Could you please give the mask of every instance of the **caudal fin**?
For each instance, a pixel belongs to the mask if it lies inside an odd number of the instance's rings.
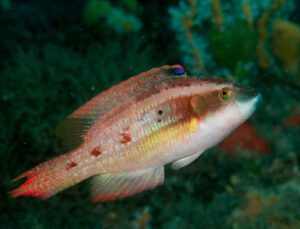
[[[80,165],[80,163],[73,159],[74,157],[74,152],[72,153],[65,154],[51,160],[41,164],[26,172],[22,174],[12,181],[16,181],[26,177],[27,179],[23,184],[9,193],[14,198],[22,196],[30,196],[47,199],[53,196],[59,192],[71,186],[76,184],[90,176],[86,173],[82,173],[82,169],[83,165]]]

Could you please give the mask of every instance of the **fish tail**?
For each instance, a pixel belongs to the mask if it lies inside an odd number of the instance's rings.
[[[82,167],[81,168],[73,158],[76,156],[76,152],[65,154],[60,156],[41,164],[15,178],[13,181],[19,180],[23,178],[27,178],[25,182],[17,188],[9,192],[10,195],[15,198],[23,196],[31,196],[44,199],[49,198],[53,196],[59,192],[67,188],[80,182],[90,176],[86,173],[82,173]]]

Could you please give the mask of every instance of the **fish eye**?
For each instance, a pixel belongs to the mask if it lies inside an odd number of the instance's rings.
[[[232,89],[230,88],[223,88],[220,92],[220,97],[225,101],[227,101],[231,99],[232,95]]]

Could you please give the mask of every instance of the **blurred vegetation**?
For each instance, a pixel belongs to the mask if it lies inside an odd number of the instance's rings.
[[[29,0],[21,3],[8,0],[0,0],[0,108],[0,185],[1,189],[0,220],[2,228],[300,228],[300,212],[299,208],[300,194],[299,166],[300,154],[300,103],[299,61],[300,45],[299,39],[300,8],[298,1],[267,0],[261,1],[174,0],[162,3],[157,0],[149,2],[134,0],[111,1],[107,0],[50,1]],[[61,144],[53,133],[57,123],[79,106],[103,90],[133,75],[157,66],[176,63],[183,64],[192,74],[215,74],[257,88],[263,96],[264,102],[249,122],[259,135],[250,135],[250,143],[261,139],[269,145],[269,155],[263,155],[257,147],[236,148],[232,145],[230,154],[221,146],[210,150],[190,165],[178,171],[166,170],[165,185],[129,198],[95,205],[90,202],[88,181],[73,187],[46,201],[31,198],[11,199],[6,193],[16,186],[10,180],[22,172],[62,152]],[[239,142],[244,140],[240,133]]]

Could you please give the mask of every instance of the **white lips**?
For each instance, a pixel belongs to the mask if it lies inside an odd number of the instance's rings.
[[[241,108],[241,112],[242,112],[244,116],[248,117],[255,111],[257,103],[261,100],[261,95],[258,95],[256,96],[252,99],[249,100],[245,102],[236,102],[239,107]]]

